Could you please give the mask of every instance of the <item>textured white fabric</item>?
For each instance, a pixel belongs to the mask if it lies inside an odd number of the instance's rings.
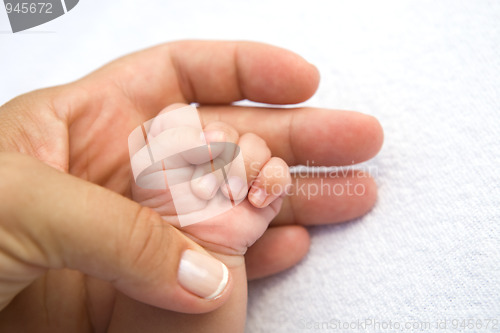
[[[344,225],[313,228],[311,253],[296,267],[282,274],[250,284],[248,332],[286,332],[311,331],[363,331],[356,322],[372,318],[380,326],[367,326],[367,331],[384,331],[384,323],[430,322],[433,326],[425,331],[444,332],[434,327],[437,321],[447,319],[447,327],[450,332],[453,319],[500,319],[500,1],[309,1],[252,1],[245,4],[233,1],[134,1],[106,2],[95,0],[81,0],[77,7],[63,17],[33,30],[40,33],[0,34],[0,103],[29,90],[71,81],[123,54],[165,41],[188,38],[233,39],[251,39],[276,44],[294,50],[319,67],[323,78],[318,93],[306,104],[323,107],[357,110],[377,116],[385,129],[385,144],[379,156],[367,164],[376,170],[375,175],[379,188],[379,199],[374,210],[359,220]],[[334,330],[336,320],[353,324],[351,330]],[[5,12],[0,9],[0,30],[8,30]],[[476,327],[468,331],[494,331]]]

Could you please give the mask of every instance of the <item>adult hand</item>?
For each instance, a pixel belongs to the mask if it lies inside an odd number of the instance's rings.
[[[35,332],[46,331],[79,332],[95,328],[99,331],[107,326],[114,309],[115,289],[138,301],[165,309],[195,313],[212,311],[227,301],[232,287],[232,279],[223,279],[225,266],[175,228],[164,222],[157,213],[109,190],[56,170],[31,157],[16,153],[2,152],[0,159],[0,332]],[[192,267],[212,274],[212,279],[198,280]],[[219,298],[206,297],[217,290]]]
[[[99,330],[105,328],[113,316],[113,303],[116,287],[141,301],[166,308],[173,305],[168,302],[168,297],[152,295],[158,288],[158,279],[146,293],[148,272],[141,276],[131,267],[122,267],[125,256],[120,251],[137,255],[140,263],[159,266],[159,257],[152,249],[160,249],[165,254],[170,248],[171,240],[182,242],[177,249],[197,246],[179,237],[175,231],[149,233],[140,227],[156,217],[124,198],[130,195],[130,167],[126,142],[129,133],[140,123],[155,116],[165,106],[174,103],[199,103],[203,123],[219,119],[232,125],[241,133],[254,132],[266,140],[274,155],[281,157],[290,165],[315,161],[315,165],[341,165],[361,162],[375,155],[381,146],[383,136],[379,123],[372,117],[353,112],[306,108],[288,109],[246,108],[229,105],[234,101],[245,99],[272,104],[294,104],[308,99],[316,90],[319,78],[317,70],[297,55],[272,46],[247,42],[200,42],[191,41],[166,44],[123,57],[82,79],[72,83],[31,93],[17,98],[3,106],[0,112],[0,151],[21,152],[33,156],[51,166],[73,176],[64,175],[14,155],[5,156],[8,173],[18,170],[26,174],[44,175],[50,182],[38,182],[29,177],[23,191],[17,192],[23,182],[15,177],[6,182],[9,193],[19,193],[25,199],[18,201],[29,206],[29,197],[39,200],[31,215],[40,215],[40,232],[27,233],[22,240],[32,237],[33,251],[38,250],[42,261],[23,263],[40,270],[27,277],[20,289],[29,284],[0,314],[0,323],[16,325],[27,315],[38,329],[48,324],[68,325],[63,330],[85,331],[85,324]],[[330,185],[362,184],[365,190],[362,195],[313,195],[300,191],[285,200],[284,207],[267,232],[248,252],[246,258],[249,277],[260,277],[286,269],[302,258],[308,248],[309,240],[303,225],[339,222],[354,218],[366,212],[374,204],[376,189],[372,179],[352,173],[341,177],[300,177],[293,181],[296,186],[326,183]],[[118,247],[119,268],[112,265],[114,242],[106,243],[105,237],[113,237],[113,230],[122,226],[127,230],[142,230],[138,244],[146,245],[148,236],[157,241],[145,251],[138,249],[127,251],[125,244]],[[184,302],[184,311],[199,312],[213,309],[224,301],[224,296],[219,300],[207,302],[200,299]],[[81,228],[88,225],[88,230],[79,235],[63,228],[60,234],[49,234],[47,240],[42,239],[44,227],[67,227],[75,218]],[[18,217],[20,206],[2,213],[0,221],[25,221],[27,227],[34,222],[33,217]],[[71,271],[43,270],[64,267],[78,269],[99,279]],[[51,242],[58,244],[45,259],[44,252]],[[171,272],[169,264],[162,262],[161,272]],[[86,324],[71,322],[72,318],[81,318]],[[52,188],[55,195],[48,195],[45,188]],[[111,257],[97,254],[106,249]],[[64,235],[68,241],[54,240]],[[38,274],[44,274],[31,284]],[[66,318],[59,316],[64,311]]]

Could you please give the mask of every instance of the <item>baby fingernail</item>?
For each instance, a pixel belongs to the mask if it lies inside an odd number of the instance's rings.
[[[239,177],[234,176],[228,178],[227,183],[228,186],[231,191],[232,196],[233,200],[237,200],[242,199],[245,197],[247,190],[247,186],[245,182]]]
[[[268,196],[267,192],[263,189],[259,187],[255,186],[253,186],[249,194],[249,199],[252,204],[257,207],[262,207],[268,197]]]
[[[229,273],[227,267],[221,262],[210,256],[189,249],[184,252],[180,261],[178,273],[178,281],[185,289],[196,295],[206,299],[214,299],[222,293],[228,283]]]
[[[214,195],[217,189],[217,181],[216,176],[212,173],[208,173],[199,178],[195,180],[195,186],[197,187],[196,191],[199,192],[195,194],[197,194],[203,199],[207,200],[212,198]]]

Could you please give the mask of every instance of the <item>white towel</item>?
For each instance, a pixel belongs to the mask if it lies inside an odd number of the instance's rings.
[[[312,228],[312,248],[306,259],[290,271],[251,283],[247,332],[360,331],[412,331],[408,327],[433,332],[453,331],[469,324],[469,331],[485,332],[500,328],[500,1],[313,1],[256,1],[241,3],[220,0],[185,2],[147,1],[104,2],[96,0],[82,0],[71,12],[34,30],[47,33],[9,34],[5,13],[0,10],[1,50],[0,57],[0,103],[28,90],[74,80],[118,56],[160,42],[184,38],[251,39],[287,47],[301,54],[320,68],[322,80],[318,93],[306,104],[323,107],[356,110],[374,115],[379,118],[385,130],[385,143],[380,155],[369,163],[379,186],[379,197],[376,207],[364,217],[347,224]]]

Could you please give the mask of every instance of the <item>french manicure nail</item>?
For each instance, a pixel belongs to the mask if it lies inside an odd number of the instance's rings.
[[[227,267],[221,262],[214,258],[204,254],[188,249],[183,254],[180,261],[178,273],[178,281],[185,289],[196,295],[209,300],[218,297],[223,291],[228,283],[229,273]]]

